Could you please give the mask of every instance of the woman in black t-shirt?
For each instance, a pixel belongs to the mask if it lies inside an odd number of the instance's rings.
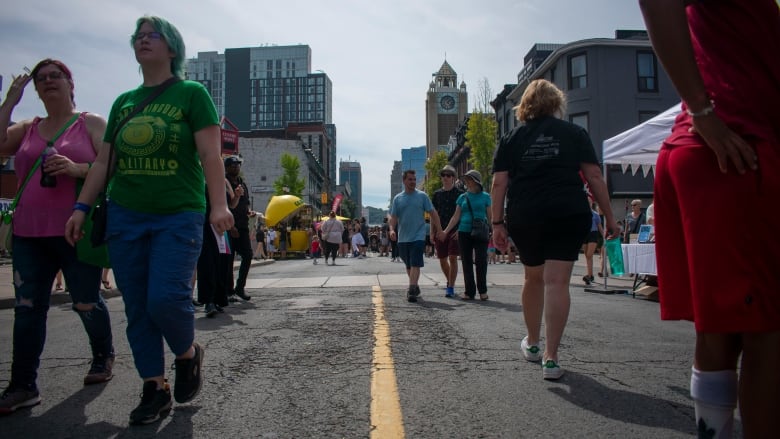
[[[569,282],[574,264],[591,225],[591,213],[582,178],[586,180],[599,205],[603,207],[609,237],[617,236],[617,227],[611,209],[607,190],[590,137],[583,128],[555,117],[565,115],[565,96],[554,84],[542,79],[529,83],[516,109],[516,116],[523,124],[501,139],[493,162],[492,210],[494,243],[498,249],[506,250],[510,235],[515,244],[524,267],[526,280],[522,292],[523,311],[528,335],[520,342],[525,359],[536,362],[543,360],[543,379],[561,378],[563,372],[558,363],[558,349],[568,317],[570,305]],[[545,319],[546,345],[543,354],[539,347],[543,314]],[[503,221],[505,198],[507,202],[507,224]]]

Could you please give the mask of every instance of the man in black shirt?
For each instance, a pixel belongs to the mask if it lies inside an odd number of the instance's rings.
[[[244,290],[253,254],[249,229],[249,214],[250,216],[248,189],[240,175],[242,158],[236,156],[228,156],[224,161],[227,179],[234,191],[234,196],[239,198],[235,207],[230,209],[234,219],[234,228],[229,231],[232,251],[230,277],[232,284],[232,263],[236,253],[241,256],[241,263],[236,281],[232,293],[244,300],[252,299]]]
[[[446,165],[440,172],[440,176],[442,180],[443,187],[434,192],[432,202],[434,207],[439,214],[441,227],[446,228],[448,225],[455,211],[456,205],[456,201],[463,191],[455,185],[456,179],[456,172],[454,167],[450,165]],[[454,291],[454,287],[458,272],[458,261],[459,249],[457,237],[457,227],[453,227],[452,231],[443,242],[435,238],[439,232],[431,229],[431,237],[434,237],[434,243],[442,271],[446,277],[447,281],[445,297],[455,297]]]

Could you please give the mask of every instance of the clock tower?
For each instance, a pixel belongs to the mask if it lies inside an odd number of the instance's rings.
[[[429,86],[426,99],[426,154],[428,159],[439,150],[449,152],[447,148],[451,135],[454,135],[459,124],[463,121],[467,114],[468,104],[468,97],[465,83],[457,84],[457,74],[445,59],[438,72],[433,73],[433,79]]]

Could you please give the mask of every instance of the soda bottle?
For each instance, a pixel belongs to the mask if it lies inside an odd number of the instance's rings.
[[[46,148],[43,151],[41,157],[41,178],[40,183],[41,187],[56,187],[57,182],[56,177],[51,175],[43,170],[44,165],[47,157],[52,155],[57,154],[57,150],[50,144],[47,144]]]

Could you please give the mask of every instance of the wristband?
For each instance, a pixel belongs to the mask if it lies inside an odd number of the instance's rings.
[[[494,225],[504,225],[505,223],[506,222],[502,220],[500,221],[495,221],[491,223]]]
[[[76,211],[76,210],[81,211],[85,213],[89,213],[92,207],[84,203],[78,202],[77,201],[73,207],[73,210]]]
[[[699,111],[695,112],[692,111],[688,108],[686,108],[686,112],[691,118],[701,117],[705,116],[714,112],[715,106],[714,102],[710,99],[709,103],[710,104]]]

